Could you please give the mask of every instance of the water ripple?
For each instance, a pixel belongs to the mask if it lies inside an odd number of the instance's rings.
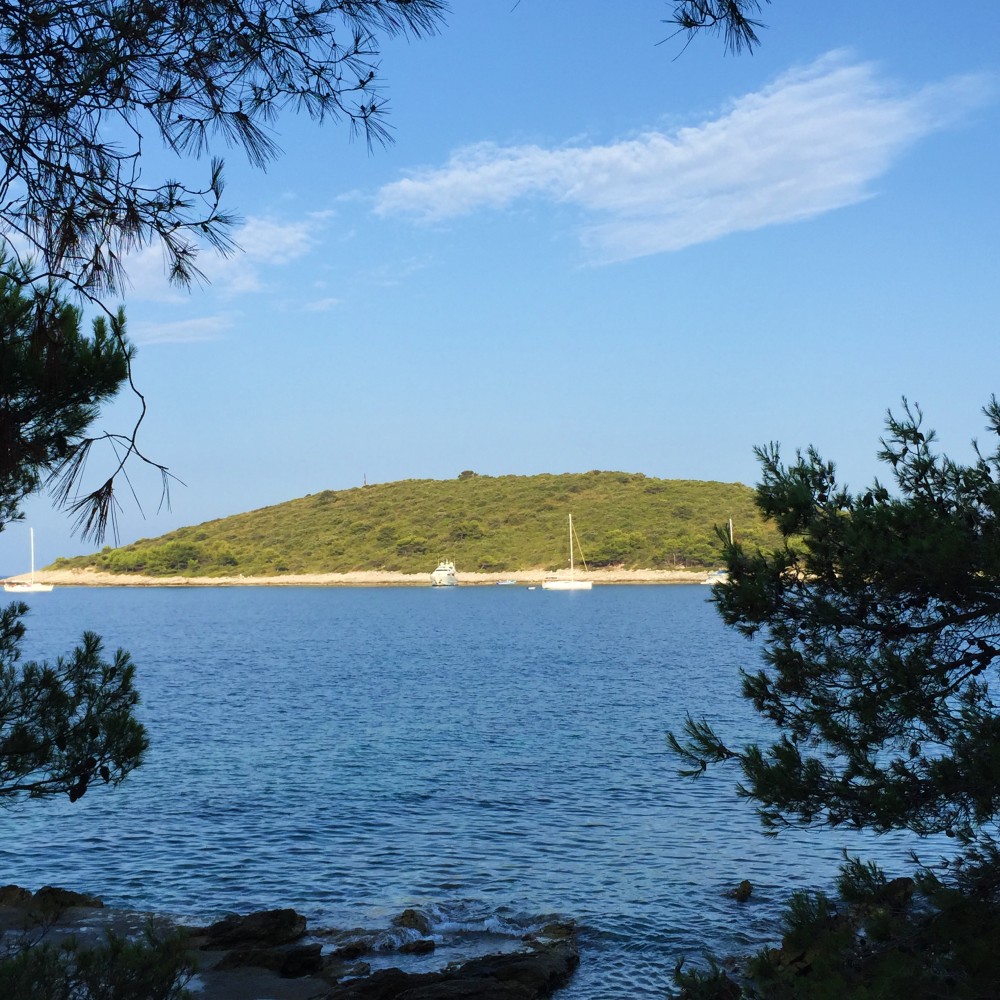
[[[153,742],[147,763],[114,795],[94,791],[78,803],[19,803],[1,814],[0,860],[6,880],[32,886],[59,883],[101,895],[111,904],[210,920],[224,912],[290,905],[309,915],[312,926],[389,928],[392,915],[414,905],[432,912],[444,945],[437,959],[518,939],[525,931],[559,915],[580,921],[584,961],[564,1000],[663,997],[677,955],[697,957],[706,949],[739,953],[773,937],[776,917],[789,888],[829,884],[845,847],[902,868],[910,845],[904,838],[867,839],[838,834],[761,837],[753,811],[733,794],[733,775],[713,773],[694,783],[677,780],[663,737],[693,709],[741,740],[754,737],[758,723],[739,696],[738,667],[754,665],[755,650],[720,626],[700,587],[606,587],[575,596],[512,588],[461,588],[446,601],[427,590],[62,590],[32,607],[28,655],[64,653],[87,627],[104,633],[109,647],[127,646],[137,662],[143,714]],[[752,902],[740,908],[725,892],[745,877],[755,885]]]

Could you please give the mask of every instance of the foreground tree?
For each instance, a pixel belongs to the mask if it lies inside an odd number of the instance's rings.
[[[57,494],[81,516],[81,528],[90,528],[93,507],[90,503],[74,504],[73,487],[94,444],[103,439],[125,453],[134,442],[118,435],[88,433],[103,402],[113,398],[128,379],[132,350],[125,336],[125,319],[121,310],[107,321],[102,315],[94,321],[89,337],[81,332],[82,314],[50,284],[32,289],[32,276],[0,257],[0,530],[17,517],[22,502],[46,483],[55,483]],[[114,516],[110,482],[98,492],[104,500],[98,511],[105,521]]]
[[[279,152],[271,130],[283,110],[342,120],[369,142],[387,141],[377,36],[435,31],[445,6],[441,0],[39,0],[28,3],[0,1],[0,306],[0,530],[19,514],[22,501],[45,483],[55,483],[57,499],[70,507],[83,534],[100,540],[115,515],[115,481],[135,454],[142,415],[127,435],[94,435],[89,431],[101,405],[126,384],[135,390],[123,316],[107,308],[105,298],[123,292],[129,254],[158,243],[171,281],[186,286],[198,277],[197,254],[202,245],[230,252],[234,218],[223,206],[222,161],[214,158],[202,184],[152,176],[145,153],[150,136],[179,157],[201,157],[219,141],[242,149],[254,165],[263,166]],[[65,794],[75,801],[96,781],[117,784],[141,761],[147,736],[133,715],[138,699],[127,654],[103,660],[99,638],[88,632],[76,652],[54,665],[20,662],[26,607],[16,603],[0,613],[0,798]],[[0,967],[3,996],[135,998],[180,995],[187,959],[170,941],[135,954],[114,944],[94,952],[25,952]],[[112,471],[96,490],[77,496],[86,459],[98,439],[116,447]],[[68,293],[105,311],[89,338],[80,334],[80,313],[63,296]]]
[[[745,51],[751,52],[761,43],[756,32],[765,26],[754,17],[761,12],[762,6],[761,0],[675,0],[673,14],[666,22],[675,26],[677,31],[687,35],[689,42],[698,33],[722,34],[727,49],[735,54]],[[771,0],[763,0],[765,4]]]
[[[64,490],[96,439],[90,430],[102,403],[112,398],[128,380],[130,351],[122,313],[95,321],[89,336],[81,331],[82,315],[49,284],[31,289],[31,282],[0,266],[0,530],[19,516],[20,503],[53,476]],[[135,668],[125,651],[105,658],[100,637],[87,631],[78,647],[54,663],[23,661],[21,651],[27,605],[17,602],[0,609],[0,806],[24,797],[67,796],[73,803],[95,785],[117,785],[141,762],[149,740],[135,713],[139,698],[134,682]],[[52,1000],[69,997],[96,1000],[113,996],[126,1000],[180,1000],[191,972],[186,943],[175,936],[151,936],[139,943],[110,938],[105,947],[89,949],[37,945],[37,935],[0,945],[0,996]]]
[[[85,948],[72,939],[57,946],[43,943],[20,949],[6,961],[0,961],[0,996],[20,1000],[158,1000],[191,1000],[193,993],[186,988],[195,973],[190,943],[183,932],[161,933],[148,928],[142,937],[133,940],[109,933],[107,944],[99,948]]]
[[[145,730],[132,713],[140,700],[134,686],[134,667],[127,653],[119,649],[110,662],[103,660],[101,639],[89,631],[68,659],[59,658],[54,666],[32,662],[20,664],[19,645],[24,633],[23,617],[29,609],[22,603],[13,603],[0,611],[0,801],[24,794],[34,797],[66,794],[72,802],[82,797],[93,783],[118,784],[139,764],[148,745]]]
[[[181,158],[208,155],[219,143],[240,149],[259,168],[280,153],[273,129],[283,111],[342,121],[370,144],[389,140],[379,60],[379,37],[407,34],[416,36],[436,30],[444,14],[445,0],[49,0],[30,3],[0,1],[0,152],[5,168],[0,184],[0,273],[9,281],[44,290],[53,282],[104,309],[105,297],[124,291],[129,255],[150,245],[160,245],[170,281],[185,287],[199,277],[197,257],[203,247],[231,253],[234,216],[223,205],[223,161],[214,158],[201,183],[153,175],[145,154],[151,140]],[[100,542],[110,523],[116,477],[139,451],[136,437],[146,405],[133,384],[142,411],[102,484],[77,502],[84,536]],[[58,497],[77,503],[74,479]],[[83,464],[67,465],[67,473],[80,473]],[[8,433],[0,412],[0,440]]]
[[[199,243],[227,250],[232,217],[221,209],[221,161],[214,161],[203,186],[173,179],[150,180],[143,159],[147,134],[179,155],[202,156],[218,141],[241,148],[253,164],[263,166],[279,152],[271,129],[282,110],[302,111],[317,119],[343,119],[369,142],[387,140],[377,36],[434,32],[443,14],[443,0],[52,0],[44,3],[0,2],[0,152],[7,167],[0,188],[0,236],[9,255],[28,253],[42,263],[35,280],[55,278],[88,295],[120,291],[128,253],[156,241],[163,247],[170,279],[185,285],[197,274],[194,263]]]
[[[705,720],[688,719],[683,737],[670,736],[672,747],[687,763],[689,775],[700,773],[713,763],[730,762],[741,770],[740,794],[756,802],[765,828],[774,833],[789,825],[846,826],[880,832],[899,829],[954,837],[959,854],[951,863],[961,900],[987,908],[974,919],[982,926],[996,926],[1000,903],[1000,717],[995,695],[1000,654],[1000,406],[994,397],[985,409],[993,450],[965,466],[935,452],[933,432],[923,430],[920,409],[904,403],[901,418],[890,414],[879,457],[892,469],[892,489],[878,483],[856,495],[837,485],[833,466],[811,449],[786,467],[775,445],[757,451],[763,473],[756,504],[786,540],[775,552],[750,552],[724,538],[729,581],[715,588],[714,599],[723,620],[747,636],[761,636],[764,669],[743,675],[743,694],[778,733],[770,745],[729,746]],[[845,873],[844,896],[870,901],[886,880],[857,863]],[[944,885],[924,871],[922,886],[939,899]],[[809,914],[814,928],[824,921],[815,910]],[[956,898],[950,896],[949,913],[957,912]]]
[[[890,415],[880,458],[892,467],[893,491],[879,483],[856,496],[837,486],[833,466],[811,450],[786,468],[775,446],[757,452],[764,472],[756,500],[765,518],[774,522],[786,542],[775,552],[746,552],[739,543],[725,545],[729,579],[713,596],[724,622],[750,637],[762,632],[765,670],[744,676],[744,695],[782,734],[770,747],[729,748],[702,723],[689,722],[687,744],[674,746],[699,768],[710,761],[735,760],[743,772],[742,793],[758,802],[765,826],[772,830],[791,823],[853,826],[881,831],[904,828],[922,835],[944,832],[966,844],[995,836],[1000,793],[1000,719],[991,689],[1000,656],[1000,449],[965,466],[933,452],[934,433],[922,431],[920,411],[905,404],[902,419]],[[994,398],[986,409],[991,435],[1000,438],[1000,406]]]
[[[69,484],[96,439],[88,432],[101,403],[113,397],[128,378],[129,347],[121,313],[109,323],[99,316],[88,337],[81,332],[81,314],[50,286],[25,294],[19,281],[0,270],[0,530],[18,515],[21,502],[52,476]],[[24,794],[34,796],[66,794],[75,801],[95,782],[118,784],[140,761],[148,741],[133,712],[139,698],[133,686],[134,667],[121,650],[108,662],[103,659],[100,638],[87,632],[80,647],[54,665],[20,662],[26,605],[16,602],[0,611],[0,800]]]

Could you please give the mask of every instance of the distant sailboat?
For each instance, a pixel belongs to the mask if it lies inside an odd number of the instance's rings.
[[[31,568],[29,581],[6,581],[4,587],[5,592],[18,593],[50,592],[54,589],[52,584],[36,583],[35,576],[34,533],[31,527],[30,531],[30,546]]]
[[[719,569],[709,573],[706,579],[701,581],[702,585],[713,586],[717,584],[723,584],[728,582],[728,572],[722,569]],[[728,522],[728,533],[730,546],[734,540],[732,519],[730,518]]]
[[[551,580],[543,581],[541,585],[544,590],[592,590],[592,581],[576,580],[574,576],[574,534],[571,513],[569,519],[569,552],[570,556],[569,567],[569,579],[561,580]]]

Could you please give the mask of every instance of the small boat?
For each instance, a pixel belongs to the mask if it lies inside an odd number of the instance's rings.
[[[569,553],[570,557],[569,574],[569,579],[544,580],[541,585],[543,590],[592,590],[592,581],[576,580],[574,574],[574,534],[571,513],[569,519]]]
[[[728,582],[728,572],[722,569],[718,569],[710,572],[705,580],[701,581],[701,585],[707,585],[711,586]],[[728,536],[730,545],[734,544],[733,523],[731,517],[728,522]]]
[[[512,586],[517,584],[517,579],[505,579],[503,580],[496,581],[496,586]]]
[[[453,586],[457,585],[457,579],[455,566],[453,562],[449,560],[442,560],[431,574],[431,586]]]
[[[54,589],[52,584],[46,584],[35,582],[34,532],[32,527],[30,531],[30,556],[31,562],[30,577],[28,581],[7,580],[4,584],[4,591],[12,593],[31,593],[50,592]]]

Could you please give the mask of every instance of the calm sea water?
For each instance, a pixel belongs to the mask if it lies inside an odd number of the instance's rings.
[[[312,926],[387,928],[392,915],[411,905],[431,910],[443,943],[460,948],[519,934],[554,916],[577,919],[582,928],[582,964],[564,1000],[663,997],[677,955],[741,953],[774,937],[776,916],[789,888],[830,885],[845,847],[903,871],[910,841],[810,832],[764,838],[751,807],[734,795],[735,773],[719,771],[695,782],[678,778],[663,737],[691,710],[739,741],[758,735],[758,723],[739,696],[738,668],[755,666],[756,650],[717,621],[706,586],[606,587],[582,593],[550,593],[521,587],[434,589],[65,589],[33,597],[26,651],[39,659],[66,653],[88,627],[134,655],[152,747],[146,764],[115,792],[95,788],[79,802],[22,802],[0,811],[0,880],[36,888],[49,882],[100,895],[108,904],[206,920],[230,912],[290,905],[308,916]],[[724,894],[744,877],[755,884],[753,901],[741,907]]]

